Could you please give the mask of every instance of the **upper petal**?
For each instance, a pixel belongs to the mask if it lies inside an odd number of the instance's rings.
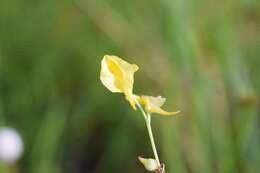
[[[116,56],[110,55],[105,55],[101,63],[101,69],[100,78],[102,83],[112,92],[117,92],[132,93],[134,81],[134,73],[138,70],[138,66],[134,64],[131,64],[127,62]]]
[[[103,85],[107,88],[112,92],[120,92],[125,94],[126,98],[130,103],[133,108],[136,109],[135,104],[136,104],[135,97],[133,94],[134,74],[138,69],[138,66],[134,64],[131,64],[116,56],[112,55],[105,55],[102,60],[101,64],[101,68],[100,79]]]
[[[113,69],[112,67],[112,70],[111,70],[111,66],[113,66],[113,64],[109,63],[108,59],[104,57],[101,62],[101,66],[100,79],[103,85],[112,92],[122,92],[122,91],[117,85],[116,87],[115,81],[116,79],[115,72],[120,73],[120,71],[117,67],[115,64]],[[113,70],[113,72],[110,72],[112,71]]]

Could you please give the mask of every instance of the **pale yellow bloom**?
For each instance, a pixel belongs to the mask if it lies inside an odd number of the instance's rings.
[[[100,79],[103,85],[112,92],[124,93],[126,98],[130,103],[133,108],[136,109],[136,104],[135,97],[133,94],[134,74],[138,69],[138,66],[134,64],[131,64],[114,55],[105,55],[102,60],[101,64],[101,68]]]
[[[147,171],[153,172],[159,169],[160,167],[155,159],[150,158],[146,158],[138,157],[139,160],[144,166]]]
[[[181,111],[172,112],[168,112],[162,109],[161,106],[165,103],[166,99],[160,96],[156,97],[150,96],[141,96],[140,98],[139,96],[139,100],[140,104],[144,106],[145,110],[149,113],[157,113],[163,115],[174,115],[180,112]]]

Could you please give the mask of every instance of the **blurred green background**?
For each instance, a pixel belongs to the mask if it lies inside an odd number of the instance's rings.
[[[161,95],[167,98],[165,109],[174,111],[181,110],[180,115],[173,117],[163,117],[154,115],[152,120],[155,137],[161,159],[166,165],[166,173],[257,173],[260,169],[260,99],[260,0],[254,0],[138,0],[125,1],[117,0],[65,0],[61,1],[47,0],[0,0],[0,127],[15,127],[23,138],[25,150],[21,159],[13,165],[1,164],[0,173],[81,173],[85,172],[102,173],[119,173],[146,172],[137,160],[137,156],[153,157],[144,121],[140,112],[132,110],[128,103],[121,94],[113,94],[104,87],[99,80],[100,62],[104,54],[115,54],[132,63],[138,64],[140,69],[135,76],[135,94]]]

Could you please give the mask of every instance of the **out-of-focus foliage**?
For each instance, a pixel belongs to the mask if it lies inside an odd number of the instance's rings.
[[[127,173],[144,171],[137,158],[141,155],[152,157],[152,151],[148,142],[148,137],[141,114],[132,110],[121,94],[115,95],[102,86],[99,80],[100,62],[104,54],[117,54],[129,62],[138,64],[141,68],[136,74],[135,94],[142,93],[150,95],[162,95],[168,97],[166,109],[183,111],[176,117],[167,117],[153,116],[153,125],[161,159],[166,165],[166,173],[257,173],[260,169],[260,121],[259,117],[260,71],[260,0],[223,0],[217,1],[195,0],[133,0],[129,1],[115,0],[64,0],[60,1],[48,0],[0,0],[0,125],[16,128],[23,137],[25,150],[22,159],[13,166],[0,164],[0,172],[39,173],[123,172]]]

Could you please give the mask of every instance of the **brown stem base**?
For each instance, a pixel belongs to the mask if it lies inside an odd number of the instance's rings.
[[[155,173],[165,173],[165,165],[163,164],[161,164],[161,166],[157,171],[156,169]]]

